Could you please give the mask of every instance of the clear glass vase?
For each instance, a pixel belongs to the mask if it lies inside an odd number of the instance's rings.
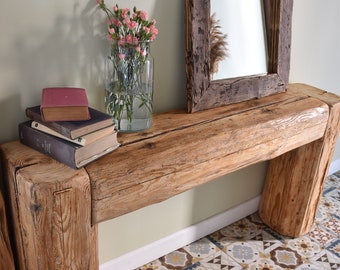
[[[150,42],[145,42],[138,45],[127,44],[123,46],[116,44],[111,44],[111,54],[107,57],[106,64],[105,93],[105,108],[107,113],[113,116],[117,129],[122,132],[135,132],[145,130],[151,127],[152,123],[153,104],[153,94],[154,82],[153,78],[154,68],[154,63],[152,55],[150,53]]]

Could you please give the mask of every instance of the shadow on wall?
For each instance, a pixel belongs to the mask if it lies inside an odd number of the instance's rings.
[[[184,7],[184,0],[173,0],[171,1],[155,1],[154,14],[149,14],[149,18],[155,18],[157,22],[157,26],[159,33],[151,50],[151,52],[155,60],[155,81],[154,106],[155,112],[166,111],[186,107],[186,82],[185,59]]]
[[[72,86],[85,88],[89,97],[90,105],[99,109],[103,109],[104,73],[104,60],[109,48],[108,43],[105,39],[106,26],[105,21],[105,15],[97,9],[97,1],[89,0],[85,2],[45,4],[45,8],[54,9],[55,15],[50,16],[50,21],[46,22],[42,13],[47,10],[37,11],[34,6],[29,12],[38,12],[31,19],[30,23],[24,24],[20,20],[14,32],[6,31],[6,50],[2,51],[1,70],[6,70],[9,74],[2,83],[2,90],[7,95],[1,95],[2,99],[10,98],[15,105],[1,110],[4,114],[16,116],[15,121],[6,122],[4,128],[12,132],[7,135],[0,135],[0,141],[15,138],[17,123],[25,120],[24,108],[39,104],[41,97],[41,89],[50,86]],[[184,29],[184,5],[182,0],[172,1],[155,1],[154,7],[150,13],[150,18],[156,18],[159,30],[159,34],[151,50],[155,60],[155,84],[154,111],[157,112],[179,108],[184,108],[186,103]],[[29,15],[26,19],[30,20]]]
[[[2,128],[6,129],[6,134],[1,134],[0,141],[15,139],[17,124],[25,119],[25,108],[39,104],[41,97],[41,89],[50,86],[73,86],[86,88],[93,107],[100,107],[103,94],[103,82],[104,56],[107,43],[101,33],[105,33],[105,25],[96,8],[96,1],[88,0],[87,4],[73,3],[72,11],[67,14],[60,13],[55,16],[51,27],[44,27],[44,22],[39,18],[25,28],[19,30],[10,37],[9,46],[10,50],[3,52],[2,63],[2,70],[8,70],[9,76],[5,77],[3,92],[7,94],[1,96],[6,100],[0,100],[2,104],[0,111],[3,115],[17,116],[10,120],[2,119]]]
[[[4,100],[0,100],[0,108],[1,122],[0,127],[1,125],[0,131],[1,135],[0,140],[0,144],[6,142],[13,140],[18,138],[18,132],[17,123],[18,123],[23,120],[17,115],[19,114],[10,114],[10,112],[14,110],[15,111],[19,109],[21,107],[20,102],[20,97],[19,93],[15,93],[14,91],[11,92],[15,94],[8,97]]]

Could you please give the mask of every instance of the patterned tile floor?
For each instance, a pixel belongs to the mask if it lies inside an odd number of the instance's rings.
[[[240,269],[263,270],[295,269],[306,270],[331,270],[336,269],[340,270],[340,171],[327,178],[323,194],[317,214],[313,230],[309,233],[299,238],[294,238],[284,237],[276,233],[262,223],[257,213],[251,215],[203,238],[193,243],[179,249],[137,269],[139,270],[150,270],[154,269],[161,270],[171,269],[182,270],[227,270],[231,269],[236,270]]]

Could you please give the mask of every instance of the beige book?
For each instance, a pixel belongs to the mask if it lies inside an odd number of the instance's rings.
[[[94,142],[99,139],[110,134],[112,134],[116,132],[113,125],[110,126],[79,137],[74,139],[71,139],[59,133],[40,123],[35,121],[32,121],[31,126],[32,128],[43,132],[57,137],[74,143],[83,146],[87,145]]]

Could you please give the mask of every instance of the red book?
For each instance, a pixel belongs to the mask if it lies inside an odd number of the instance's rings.
[[[65,88],[56,87],[54,88],[44,88],[42,92],[42,96],[40,108],[43,121],[79,121],[86,120],[90,119],[89,106],[87,97],[85,89],[81,88],[63,87]]]

